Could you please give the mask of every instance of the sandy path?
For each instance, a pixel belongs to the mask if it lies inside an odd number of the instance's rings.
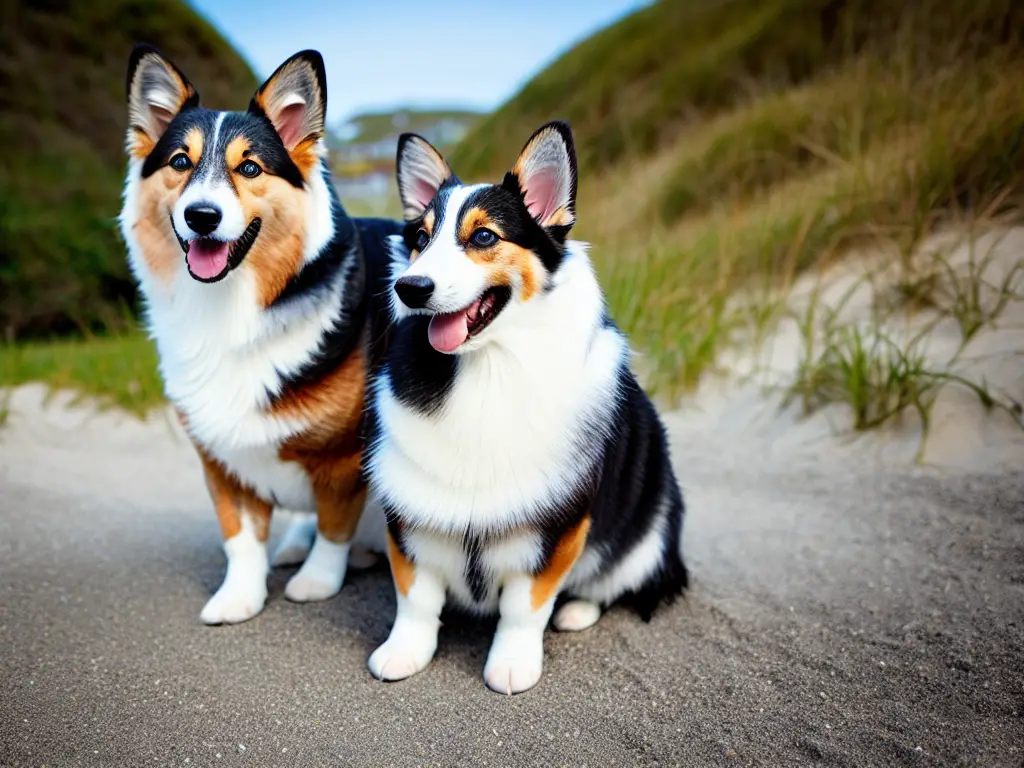
[[[844,765],[937,764],[1021,765],[1024,750],[1024,474],[984,474],[883,467],[872,461],[837,463],[834,451],[782,449],[762,431],[738,441],[713,413],[693,414],[671,420],[677,461],[688,495],[687,549],[697,584],[689,600],[646,625],[618,610],[586,634],[549,636],[546,675],[537,690],[509,699],[485,691],[481,678],[488,628],[457,620],[444,629],[438,658],[425,673],[400,684],[380,684],[365,672],[365,657],[387,634],[394,599],[385,571],[353,574],[340,596],[324,604],[297,606],[282,599],[285,573],[274,573],[269,606],[258,619],[237,627],[207,628],[198,623],[198,611],[219,580],[224,562],[195,459],[169,426],[56,407],[39,410],[40,389],[18,391],[10,424],[0,439],[2,523],[0,587],[0,764],[13,765],[259,764],[446,765],[782,765],[824,763]]]
[[[690,409],[668,418],[674,453],[689,509],[684,538],[695,586],[687,601],[643,624],[625,611],[613,611],[583,635],[548,635],[545,677],[535,690],[509,699],[486,691],[481,676],[491,627],[453,618],[444,629],[437,658],[426,672],[398,684],[380,684],[365,671],[366,656],[388,634],[394,595],[385,569],[352,574],[340,595],[326,603],[298,606],[282,598],[288,571],[273,573],[269,606],[258,619],[236,627],[207,628],[197,620],[201,607],[220,581],[225,560],[196,460],[172,421],[93,413],[60,400],[43,409],[39,386],[15,391],[8,425],[0,433],[0,762],[5,765],[588,765],[1024,765],[1024,434],[1003,414],[984,414],[974,400],[952,390],[937,402],[927,468],[912,465],[919,435],[911,424],[853,441],[835,435],[847,417],[835,407],[807,420],[774,409],[758,389],[710,382]],[[1016,308],[1017,327],[978,334],[986,379],[1023,395],[1024,356],[1001,354],[1019,348],[1024,315]],[[783,369],[792,368],[793,338],[781,329],[772,357]],[[1014,232],[1007,253],[1011,261],[1024,253],[1024,231]],[[940,351],[956,330],[938,326],[934,346]]]

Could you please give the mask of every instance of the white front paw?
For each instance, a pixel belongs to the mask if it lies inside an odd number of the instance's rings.
[[[311,574],[303,573],[303,568],[288,581],[285,590],[285,596],[290,600],[297,602],[321,601],[330,598],[339,592],[343,582],[343,574],[339,576],[329,576],[325,574]]]
[[[292,601],[301,602],[324,600],[337,594],[343,583],[347,566],[349,545],[333,543],[318,534],[309,556],[298,572],[289,580],[285,590],[285,596]]]
[[[516,633],[514,637],[504,636],[499,632],[490,650],[484,671],[484,678],[488,688],[499,693],[511,695],[525,691],[535,686],[540,680],[543,668],[543,651],[542,634],[538,633],[536,637]]]
[[[375,650],[368,659],[368,669],[378,679],[384,681],[395,681],[405,679],[424,669],[430,661],[435,649],[430,643],[416,643],[403,639],[390,639]]]
[[[203,622],[209,625],[238,623],[252,618],[262,611],[268,595],[264,578],[258,583],[243,584],[238,581],[233,582],[226,580],[204,607],[200,617]]]

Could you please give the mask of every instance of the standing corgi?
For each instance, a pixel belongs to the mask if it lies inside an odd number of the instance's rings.
[[[659,416],[630,371],[628,342],[610,318],[584,244],[566,239],[575,220],[577,169],[572,136],[567,124],[553,121],[535,132],[501,185],[462,185],[436,150],[419,136],[404,134],[398,146],[397,173],[406,224],[403,236],[389,238],[395,260],[389,345],[371,391],[367,474],[388,515],[388,553],[397,593],[397,615],[389,637],[369,658],[370,671],[382,680],[403,679],[425,668],[436,650],[440,614],[447,598],[475,613],[498,613],[500,621],[483,672],[490,689],[511,694],[532,688],[542,674],[543,634],[560,595],[566,599],[553,618],[556,629],[582,630],[596,623],[603,609],[618,601],[634,606],[646,620],[658,605],[682,593],[688,580],[680,549],[684,509]]]
[[[286,537],[280,560],[309,557],[287,584],[286,596],[297,601],[326,599],[341,589],[352,544],[384,551],[384,516],[362,515],[366,491],[361,469],[364,393],[375,308],[367,286],[380,282],[375,273],[389,269],[382,238],[401,230],[396,222],[350,220],[340,205],[325,166],[324,125],[327,96],[323,60],[317,51],[303,51],[285,61],[256,92],[246,112],[220,112],[201,108],[197,91],[178,68],[153,47],[139,46],[131,54],[127,77],[129,163],[120,222],[131,266],[145,300],[147,325],[157,347],[165,389],[197,451],[225,541],[228,563],[224,582],[200,612],[207,624],[242,622],[256,615],[265,605],[269,564],[265,545],[273,506],[317,513],[316,541],[303,523]]]

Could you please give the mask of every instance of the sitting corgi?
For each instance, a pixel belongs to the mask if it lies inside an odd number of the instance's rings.
[[[145,301],[147,326],[155,341],[166,392],[197,451],[225,541],[228,564],[223,584],[203,607],[200,619],[209,624],[241,622],[259,614],[266,600],[269,563],[265,546],[273,507],[317,513],[316,537],[302,519],[285,537],[277,562],[306,561],[286,586],[286,596],[297,601],[326,599],[341,589],[352,544],[384,552],[384,515],[362,515],[367,490],[361,470],[365,386],[379,317],[388,318],[388,307],[370,291],[390,269],[382,239],[401,230],[397,222],[349,219],[340,205],[325,164],[324,125],[327,95],[323,59],[316,51],[303,51],[285,61],[256,92],[246,112],[211,111],[199,105],[199,94],[181,71],[155,48],[138,45],[130,57],[127,79],[129,160],[120,222],[131,265]]]
[[[397,615],[388,639],[368,659],[369,670],[382,680],[400,680],[425,668],[436,650],[441,611],[448,599],[471,612],[500,615],[483,674],[489,689],[510,694],[528,690],[541,679],[544,632],[561,595],[553,623],[559,630],[582,630],[596,623],[604,609],[617,601],[631,605],[647,620],[657,606],[682,594],[688,580],[681,547],[684,505],[670,462],[664,427],[630,369],[628,342],[610,318],[584,244],[567,239],[575,220],[577,167],[571,131],[566,123],[552,122],[536,131],[501,184],[464,185],[425,139],[407,133],[398,142],[397,175],[406,223],[403,235],[389,238],[396,269],[390,288],[393,322],[381,366],[371,386],[366,470],[373,491],[380,497],[388,517],[388,553],[397,593]]]

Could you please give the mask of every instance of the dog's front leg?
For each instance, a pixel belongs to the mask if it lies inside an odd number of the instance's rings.
[[[263,609],[267,596],[267,578],[269,566],[266,548],[272,507],[229,477],[221,465],[200,453],[208,489],[216,511],[224,539],[224,547],[228,562],[224,582],[201,611],[201,620],[207,624],[238,623],[254,617]]]
[[[406,678],[424,669],[432,658],[436,650],[440,625],[440,615],[445,602],[447,585],[443,577],[432,569],[415,566],[389,532],[387,541],[389,561],[396,590],[397,606],[396,618],[387,641],[372,653],[367,663],[372,674],[380,680],[392,681]]]
[[[590,517],[584,517],[560,538],[547,562],[539,572],[532,574],[511,574],[503,579],[499,607],[500,618],[484,670],[484,680],[491,690],[509,695],[530,689],[539,682],[543,667],[543,634],[550,618],[559,589],[583,551],[590,525]]]

